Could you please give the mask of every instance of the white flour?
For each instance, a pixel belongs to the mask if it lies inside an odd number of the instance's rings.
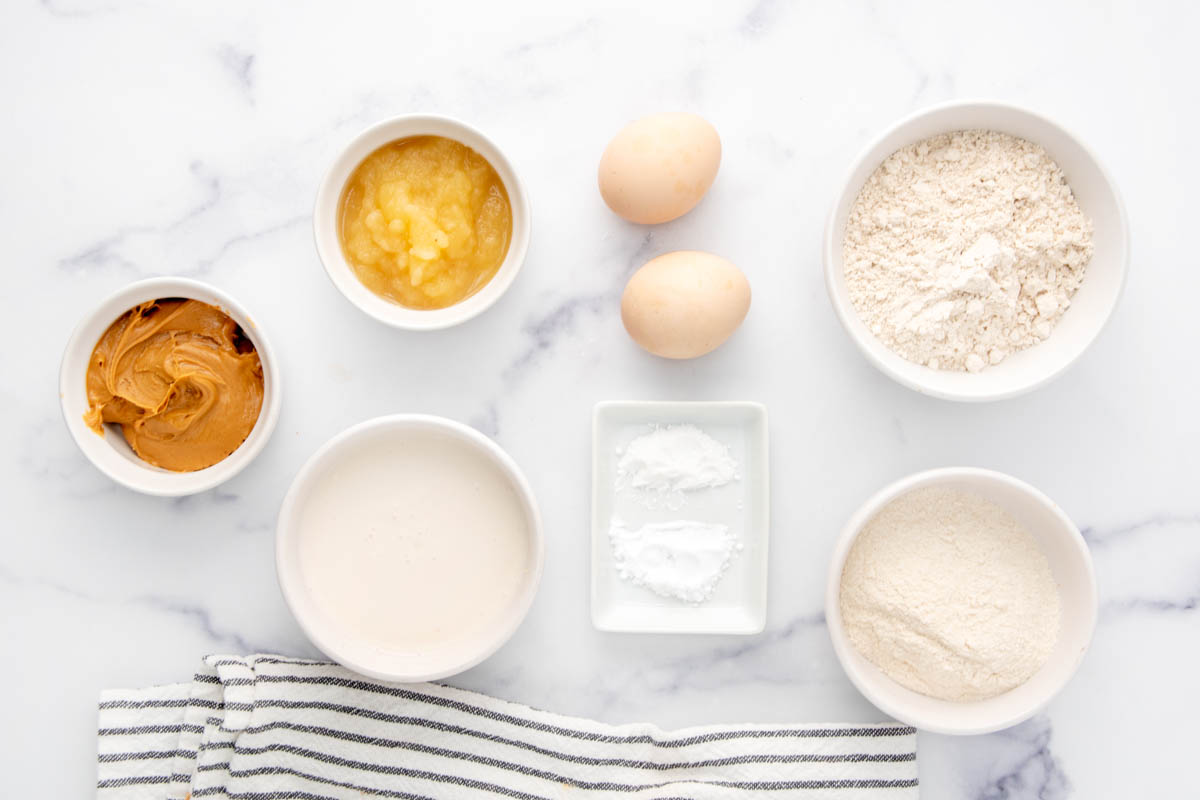
[[[642,502],[651,507],[666,506],[677,509],[682,503],[684,493],[719,487],[739,478],[738,464],[726,446],[692,424],[679,424],[660,427],[634,439],[620,455],[616,469],[616,487],[618,491],[629,489],[635,491]]]
[[[1044,663],[1057,643],[1061,602],[1047,559],[1030,534],[999,506],[974,494],[934,487],[913,491],[891,502],[863,528],[849,554],[841,578],[840,608],[846,630],[855,648],[895,681],[915,691],[944,700],[967,701],[995,696],[1027,681]]]
[[[1038,144],[993,131],[972,130],[934,136],[891,154],[868,179],[850,211],[843,246],[845,276],[853,306],[876,337],[904,358],[937,369],[978,371],[1047,338],[1077,291],[1092,253],[1092,225],[1080,209],[1060,168]]]
[[[725,525],[686,520],[647,524],[632,530],[619,520],[614,519],[610,530],[615,566],[621,578],[646,588],[660,595],[698,604],[709,599],[734,556],[742,547],[738,539]]]

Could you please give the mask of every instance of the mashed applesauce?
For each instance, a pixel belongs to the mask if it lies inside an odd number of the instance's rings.
[[[370,154],[353,172],[343,191],[339,212],[339,235],[345,256],[360,281],[374,293],[406,307],[421,309],[445,308],[474,294],[495,275],[507,253],[512,229],[511,209],[505,187],[493,167],[478,153],[457,141],[437,136],[422,136],[393,141]]]

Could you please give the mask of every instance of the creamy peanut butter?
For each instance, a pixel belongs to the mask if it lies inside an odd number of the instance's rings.
[[[97,342],[91,357],[86,378],[89,409],[83,419],[95,432],[103,434],[103,423],[119,424],[128,442],[140,459],[172,471],[194,471],[214,465],[236,450],[254,427],[262,405],[264,389],[263,367],[253,345],[234,320],[215,306],[191,299],[170,298],[142,303],[118,318]]]

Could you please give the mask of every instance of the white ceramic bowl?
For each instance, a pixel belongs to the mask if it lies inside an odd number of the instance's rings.
[[[870,498],[849,520],[836,543],[827,578],[825,616],[835,652],[852,682],[867,699],[890,716],[923,730],[952,735],[985,733],[1013,726],[1041,710],[1067,682],[1079,666],[1091,640],[1097,617],[1097,592],[1090,553],[1076,526],[1050,498],[1031,486],[1006,474],[977,468],[945,468],[918,473],[895,482]],[[845,562],[855,538],[866,523],[895,498],[914,490],[935,485],[973,492],[1003,507],[1031,533],[1046,555],[1060,593],[1061,621],[1059,639],[1047,662],[1027,682],[1003,694],[979,701],[957,703],[924,696],[895,682],[855,650],[844,628],[840,612],[840,583]]]
[[[331,281],[352,303],[373,318],[394,327],[411,330],[435,330],[465,322],[486,310],[500,298],[512,283],[523,264],[530,239],[531,209],[525,188],[512,165],[499,148],[480,131],[458,120],[437,115],[413,114],[397,117],[375,124],[354,138],[335,159],[319,186],[314,213],[314,232],[317,251]],[[505,259],[492,279],[474,294],[460,302],[446,308],[425,310],[407,308],[376,295],[359,280],[345,258],[337,232],[338,207],[345,184],[358,165],[377,149],[395,140],[422,135],[435,135],[459,141],[482,155],[496,171],[507,191],[512,213],[512,235]]]
[[[1124,207],[1114,183],[1093,153],[1080,140],[1049,119],[1028,110],[997,102],[954,102],[925,109],[897,123],[868,146],[853,163],[827,221],[824,240],[824,267],[827,287],[835,312],[850,336],[871,363],[898,382],[921,393],[958,401],[989,401],[1015,396],[1041,386],[1064,371],[1081,356],[1106,324],[1122,292],[1128,265],[1128,226]],[[849,212],[864,183],[886,157],[901,148],[932,135],[964,129],[990,129],[1021,137],[1041,145],[1060,164],[1081,208],[1094,224],[1094,253],[1078,292],[1048,339],[977,373],[941,371],[908,361],[885,346],[862,321],[851,303],[843,271],[843,238]]]
[[[544,538],[539,511],[532,491],[518,465],[494,441],[470,427],[442,417],[412,414],[377,417],[349,428],[334,436],[315,452],[301,468],[283,501],[276,529],[276,573],[286,602],[304,633],[323,653],[353,671],[383,680],[408,683],[442,679],[476,665],[499,649],[513,634],[529,611],[540,580],[544,557]],[[447,652],[384,652],[351,633],[319,608],[306,584],[301,565],[300,519],[305,498],[359,447],[368,446],[382,436],[403,436],[407,431],[432,431],[468,444],[481,459],[497,468],[511,483],[523,507],[530,539],[530,553],[520,592],[492,631],[468,646],[458,646]],[[414,609],[396,609],[396,613],[413,613]]]
[[[162,496],[177,496],[193,494],[213,488],[236,475],[259,454],[272,434],[279,416],[281,387],[277,362],[267,337],[252,316],[233,298],[217,288],[195,280],[172,277],[156,277],[132,283],[106,298],[80,322],[69,339],[60,368],[60,399],[65,422],[73,438],[84,454],[95,466],[119,484],[146,494]],[[84,424],[83,417],[87,409],[86,375],[91,355],[99,339],[112,323],[128,310],[143,302],[170,297],[191,298],[219,307],[239,324],[258,352],[264,374],[264,397],[258,420],[245,441],[230,456],[207,468],[191,472],[174,472],[148,464],[133,452],[118,427],[106,424],[103,437]]]

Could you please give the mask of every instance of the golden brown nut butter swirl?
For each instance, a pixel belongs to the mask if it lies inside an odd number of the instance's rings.
[[[96,432],[103,434],[102,422],[119,424],[128,443],[141,459],[172,471],[194,471],[216,464],[237,449],[253,429],[261,409],[265,384],[259,356],[236,322],[218,308],[196,300],[171,298],[144,303],[125,313],[108,328],[93,350],[86,377],[89,408],[83,419]]]

